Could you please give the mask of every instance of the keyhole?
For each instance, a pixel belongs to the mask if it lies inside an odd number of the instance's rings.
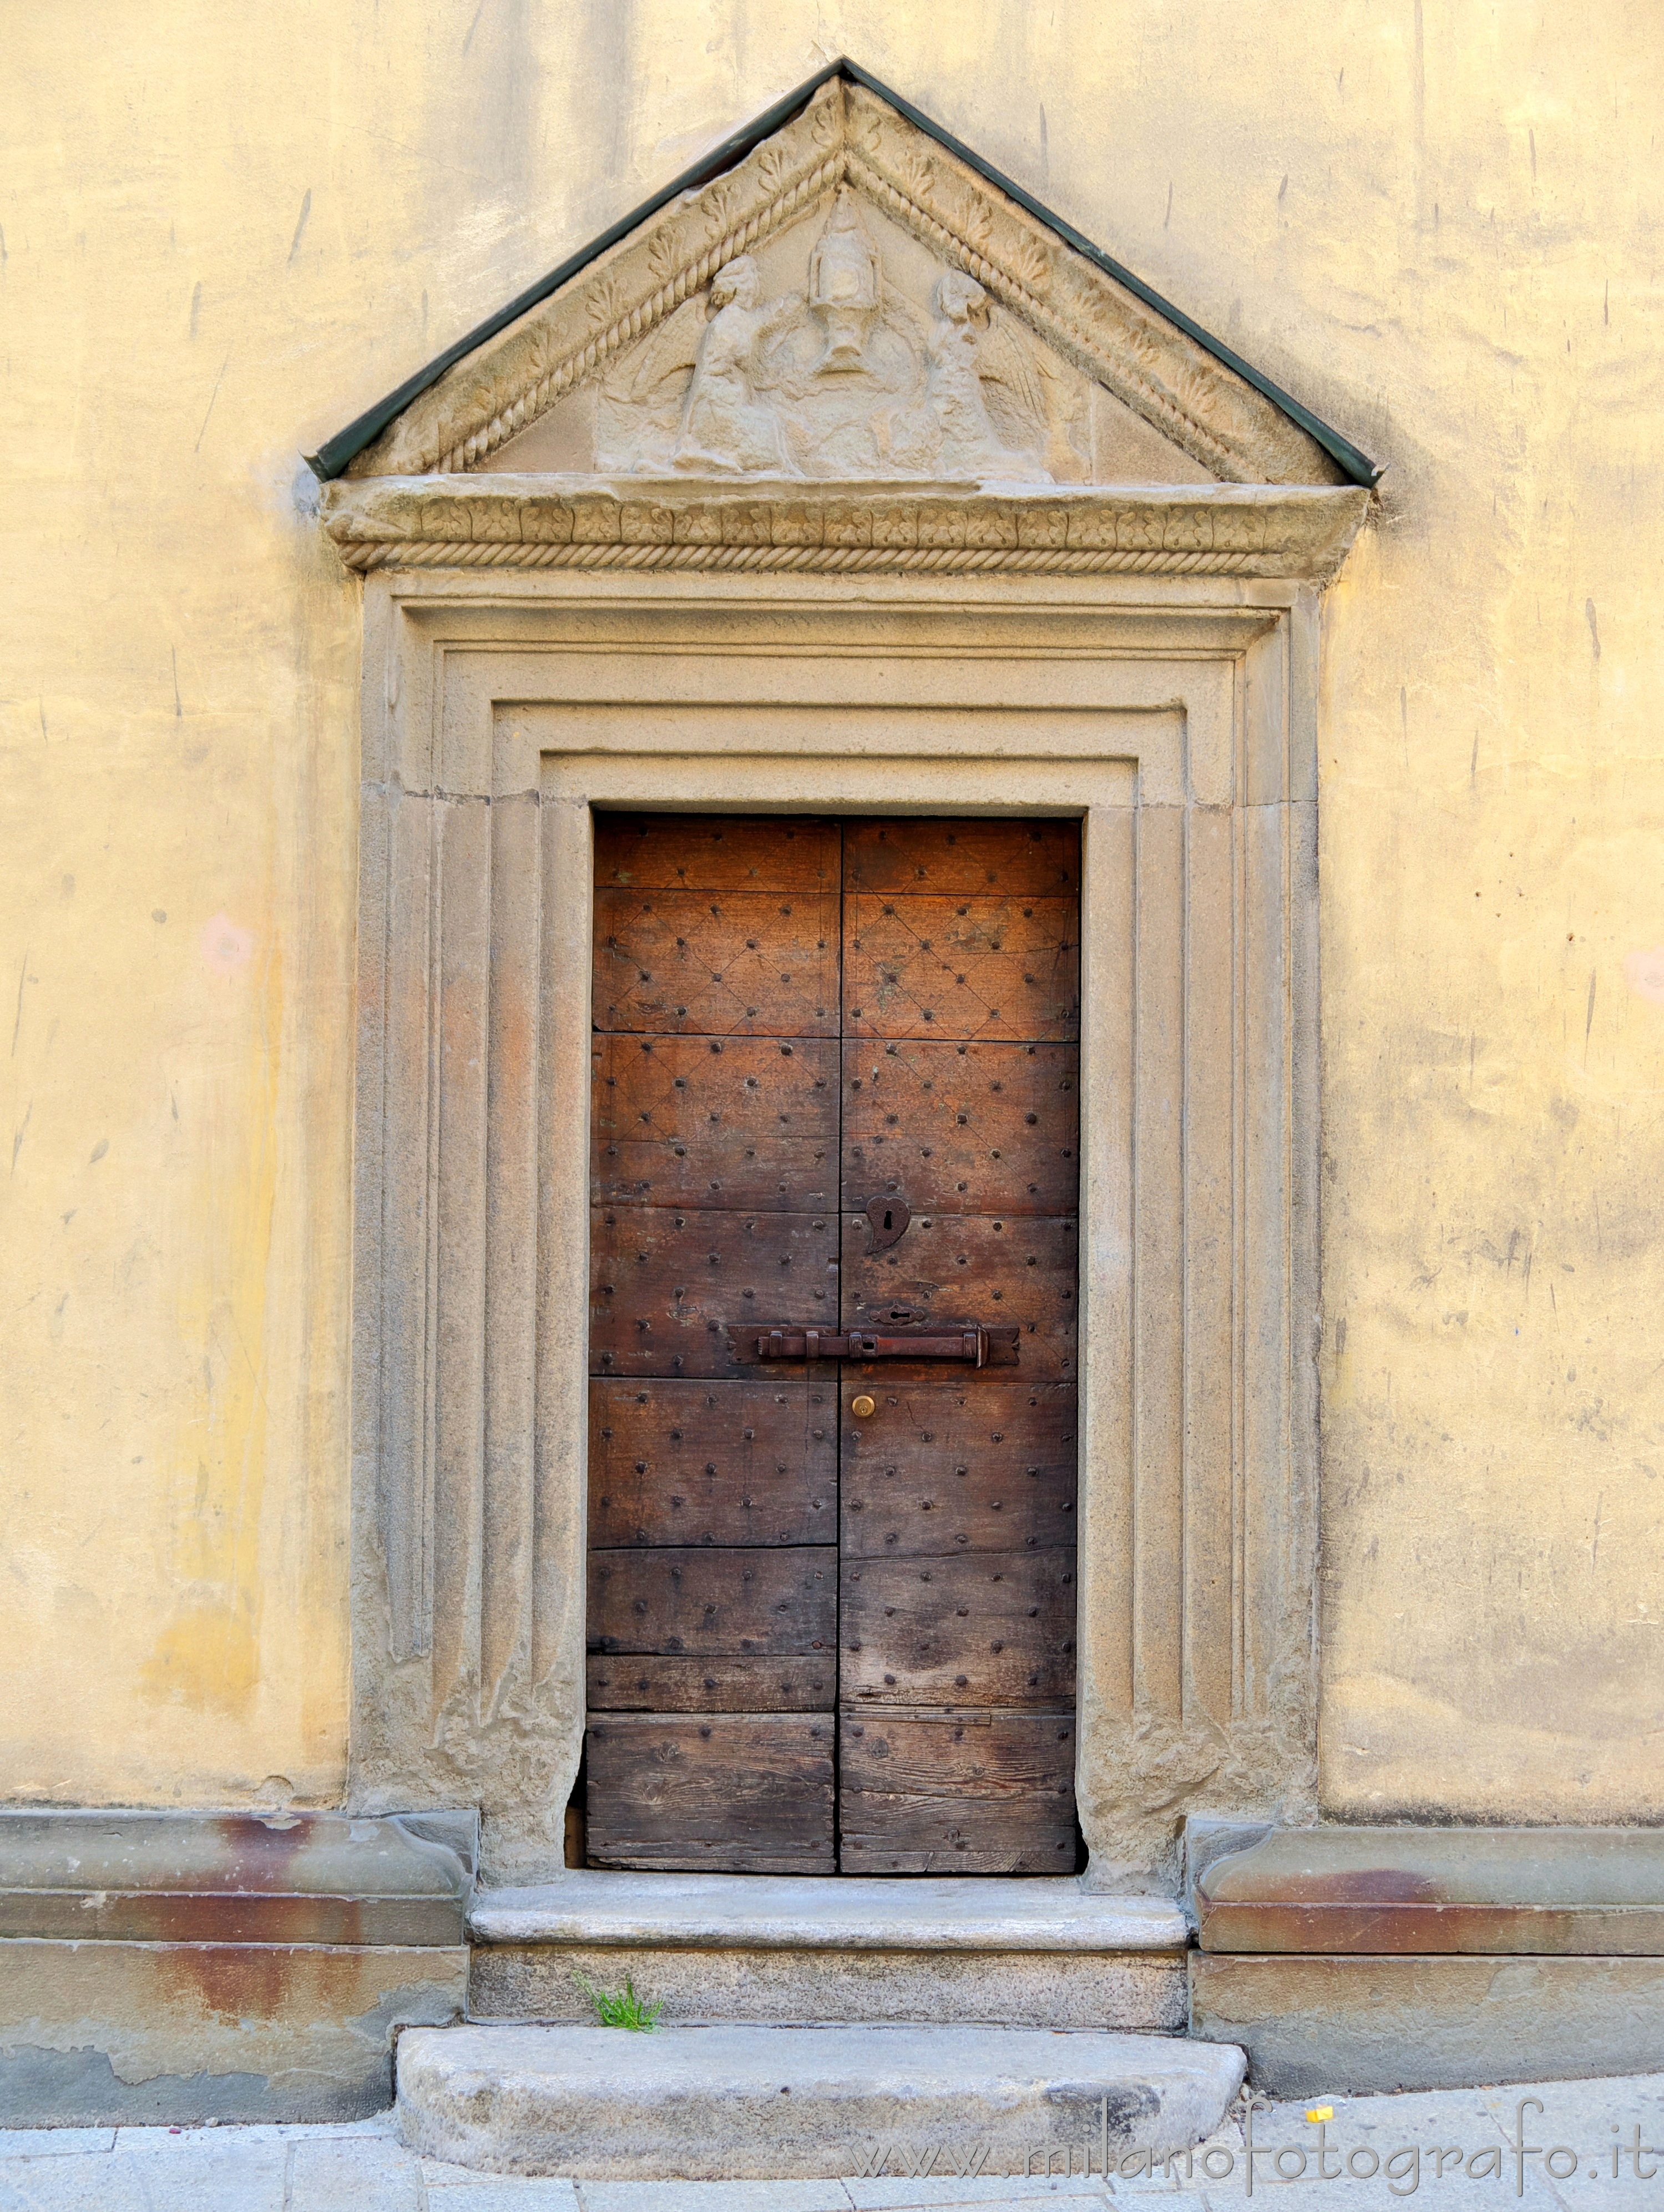
[[[893,1214],[891,1210],[886,1209],[884,1218],[884,1226],[886,1231],[891,1230],[893,1226]]]

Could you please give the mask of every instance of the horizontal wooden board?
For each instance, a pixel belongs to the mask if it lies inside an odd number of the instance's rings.
[[[833,1036],[837,1032],[840,914],[837,895],[606,890],[597,894],[592,1021],[599,1030],[712,1036]]]
[[[592,1717],[586,1734],[588,1863],[601,1868],[748,1873],[835,1871],[834,1717],[797,1714],[683,1716],[622,1714]]]
[[[1048,1707],[1072,1702],[1075,1690],[1077,1581],[1072,1548],[999,1554],[964,1553],[931,1559],[845,1558],[841,1570],[841,1701],[908,1705],[959,1704],[994,1707]]]
[[[592,1656],[587,1662],[588,1705],[594,1711],[634,1711],[664,1713],[768,1712],[830,1711],[836,1698],[835,1654],[829,1646],[823,1653],[767,1658],[722,1656],[683,1657],[653,1655]]]
[[[595,1653],[653,1653],[695,1656],[832,1653],[836,1643],[837,1555],[835,1546],[825,1547],[590,1551],[588,1566],[587,1647]]]
[[[838,1219],[831,1212],[740,1212],[604,1204],[592,1210],[591,1365],[604,1374],[756,1378],[756,1364],[736,1358],[727,1332],[731,1326],[836,1327]]]
[[[841,830],[836,820],[786,817],[726,817],[689,814],[610,813],[595,816],[595,880],[598,889],[610,886],[717,890],[833,891],[840,885]]]
[[[843,1202],[846,1212],[860,1212],[873,1200],[897,1193],[915,1212],[934,1208],[956,1213],[1072,1214],[1078,1206],[1078,1048],[1075,1044],[877,1041],[846,1043],[843,1049]]]
[[[844,998],[846,1034],[893,1038],[1073,1040],[1079,1030],[1079,916],[1074,898],[879,896],[849,893],[845,901]]]
[[[921,1367],[915,1380],[896,1385],[882,1377],[866,1384],[878,1407],[871,1419],[842,1422],[840,1528],[843,1552],[858,1559],[1065,1549],[1076,1541],[1077,1394],[1073,1382],[1027,1383],[986,1370],[958,1379],[926,1375]]]
[[[835,1382],[811,1380],[788,1371],[744,1382],[596,1378],[590,1386],[589,1536],[596,1547],[812,1544],[834,1540],[837,1494]]]
[[[1069,1711],[1048,1714],[967,1713],[945,1720],[845,1711],[840,1723],[840,1844],[842,1869],[849,1874],[1073,1874],[1078,1848],[1073,1778],[1076,1747],[1074,1714]]]
[[[1025,820],[922,817],[853,820],[844,825],[843,862],[845,890],[881,893],[910,892],[1030,894],[1079,896],[1081,838],[1079,819]]]
[[[829,1039],[707,1038],[604,1036],[595,1040],[591,1194],[598,1201],[625,1200],[691,1207],[806,1209],[835,1206],[838,1184],[838,1047]]]
[[[1078,1224],[1072,1218],[960,1216],[920,1212],[898,1243],[875,1254],[865,1215],[846,1216],[841,1317],[846,1328],[975,1322],[1019,1327],[1017,1365],[1034,1381],[1073,1376],[1076,1360]]]

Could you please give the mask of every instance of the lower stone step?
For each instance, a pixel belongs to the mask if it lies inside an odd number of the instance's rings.
[[[600,2179],[834,2179],[901,2172],[938,2176],[1103,2172],[1132,2166],[1159,2175],[1163,2159],[1192,2147],[1218,2127],[1243,2081],[1244,2058],[1236,2048],[1161,2037],[963,2027],[762,2027],[732,2024],[636,2033],[592,2026],[479,2026],[407,2031],[398,2047],[398,2105],[405,2140],[422,2155],[492,2172]]]

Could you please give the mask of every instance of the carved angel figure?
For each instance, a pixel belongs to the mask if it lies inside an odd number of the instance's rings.
[[[741,255],[716,273],[709,289],[711,316],[699,343],[693,375],[684,402],[673,463],[678,469],[763,471],[786,469],[774,409],[757,394],[764,348],[770,337],[802,309],[802,295],[792,292],[768,306],[761,305],[761,278],[752,258]]]
[[[1003,445],[991,419],[983,387],[985,375],[1009,389],[1017,413],[1029,416],[1032,443],[1044,442],[1047,409],[1032,368],[1009,333],[991,331],[987,294],[980,284],[962,271],[949,270],[937,282],[932,301],[936,315],[926,348],[929,401],[941,430],[944,466],[950,471],[1047,476],[1030,457]]]

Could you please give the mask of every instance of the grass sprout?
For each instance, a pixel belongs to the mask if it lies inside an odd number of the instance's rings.
[[[635,1990],[632,1978],[627,1976],[622,1991],[610,1992],[596,1988],[581,1975],[575,1975],[574,1979],[594,2008],[600,2025],[640,2033],[652,2033],[664,2008],[664,2000],[649,2002]]]

